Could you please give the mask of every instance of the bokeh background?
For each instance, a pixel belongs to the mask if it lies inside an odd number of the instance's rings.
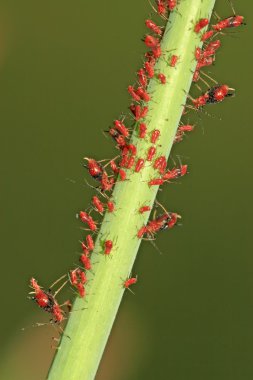
[[[126,88],[134,79],[136,70],[141,66],[144,49],[141,39],[145,31],[144,20],[150,16],[151,8],[147,0],[110,1],[22,0],[2,0],[0,4],[0,30],[1,218],[1,313],[0,378],[4,380],[44,380],[54,351],[50,347],[55,332],[52,327],[31,328],[34,323],[49,320],[28,298],[28,279],[33,275],[46,286],[66,272],[76,259],[81,233],[74,214],[88,204],[91,194],[84,181],[87,175],[81,165],[83,155],[106,158],[114,155],[113,143],[101,134],[119,114],[127,112],[129,101]],[[250,120],[252,116],[252,23],[250,17],[253,9],[252,0],[233,1],[236,10],[245,16],[248,25],[223,37],[223,43],[211,72],[218,81],[236,88],[236,97],[208,109],[211,115],[191,116],[190,120],[198,124],[194,132],[173,150],[173,156],[179,155],[183,161],[189,164],[190,174],[177,184],[168,186],[160,195],[160,200],[170,209],[183,215],[182,226],[160,235],[156,241],[162,256],[147,242],[143,243],[133,271],[140,277],[133,296],[129,291],[125,296],[96,380],[165,380],[249,380],[253,378],[253,275],[252,238],[252,149],[253,129]],[[217,0],[217,13],[224,17],[233,13],[227,1]],[[65,298],[71,296],[66,289]]]

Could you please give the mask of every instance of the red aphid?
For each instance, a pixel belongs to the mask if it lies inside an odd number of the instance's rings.
[[[126,180],[126,176],[127,176],[125,171],[123,169],[119,169],[119,174],[121,181],[125,181]]]
[[[217,24],[213,25],[212,26],[213,29],[217,31],[220,31],[226,28],[237,27],[242,26],[240,25],[245,25],[244,21],[244,17],[239,15],[235,15],[230,17],[229,17],[218,22]]]
[[[109,131],[110,136],[116,141],[119,148],[122,149],[126,144],[125,138],[120,132],[113,128],[110,128]]]
[[[86,292],[84,286],[80,281],[76,286],[76,287],[81,298],[84,298],[86,294]]]
[[[93,204],[95,208],[98,212],[102,214],[104,212],[104,208],[103,204],[99,199],[97,196],[93,196],[92,201]]]
[[[153,66],[154,67],[156,63],[156,58],[154,56],[153,51],[149,51],[145,53],[145,58],[147,58],[147,62],[149,62],[151,66]]]
[[[150,48],[154,48],[159,44],[159,40],[156,38],[150,35],[146,35],[144,42],[146,45],[146,46]]]
[[[157,0],[157,11],[160,16],[165,16],[167,12],[166,5],[165,6],[165,1],[163,0]]]
[[[193,82],[197,82],[200,78],[200,74],[198,70],[195,70],[195,71],[193,75]]]
[[[90,215],[83,211],[80,211],[79,213],[79,217],[83,223],[87,224],[89,226],[90,230],[95,231],[96,231],[97,228],[96,223]]]
[[[214,32],[213,30],[210,30],[206,32],[202,35],[201,41],[205,41],[213,36]]]
[[[140,102],[141,101],[141,97],[136,93],[136,91],[133,86],[128,86],[128,91],[131,96],[132,97],[134,101]]]
[[[137,149],[135,145],[131,144],[128,145],[127,144],[124,151],[126,152],[127,150],[132,152],[130,153],[135,156],[137,153]]]
[[[178,61],[178,58],[180,58],[176,55],[172,55],[170,61],[170,65],[171,67],[175,67]]]
[[[135,160],[135,156],[133,155],[131,155],[128,159],[126,166],[126,168],[130,169],[134,166]]]
[[[145,123],[141,123],[139,126],[139,138],[145,138],[147,131],[147,127]]]
[[[164,180],[163,178],[155,178],[151,180],[148,182],[149,187],[154,186],[158,186],[163,185],[165,181]]]
[[[147,77],[143,68],[142,68],[136,73],[138,74],[138,78],[140,85],[144,88],[146,88],[147,84]]]
[[[94,250],[94,242],[92,237],[90,234],[86,236],[86,240],[87,244],[89,250],[92,251]]]
[[[194,126],[192,125],[182,125],[178,127],[178,131],[183,132],[191,132],[194,128]]]
[[[152,52],[155,59],[157,59],[161,57],[162,53],[162,52],[160,44],[159,43],[156,47],[152,48]]]
[[[124,288],[128,289],[130,286],[137,283],[137,276],[135,277],[129,278],[123,282],[125,283],[123,284]]]
[[[147,156],[147,161],[152,161],[156,153],[156,147],[153,146],[149,148]]]
[[[203,67],[209,66],[213,64],[215,60],[215,57],[208,56],[210,57],[202,57],[202,58],[198,60],[196,68],[197,71],[201,69]]]
[[[164,74],[160,73],[158,74],[158,78],[162,84],[166,84],[166,76]]]
[[[197,47],[195,50],[195,57],[197,61],[201,58],[202,54],[202,51],[200,47]]]
[[[145,106],[141,108],[140,118],[145,118],[147,114],[149,109],[147,108],[149,107]]]
[[[143,206],[138,210],[140,211],[138,212],[142,214],[151,210],[151,207],[149,206]]]
[[[90,251],[89,253],[89,249],[87,245],[83,242],[81,242],[81,247],[83,252],[87,255],[89,255]]]
[[[108,201],[107,204],[108,212],[114,212],[115,208],[115,204],[111,201]]]
[[[50,290],[47,292],[42,290],[35,279],[31,277],[30,284],[34,291],[34,295],[31,299],[35,300],[39,307],[43,309],[45,311],[52,314],[54,323],[61,323],[64,319],[64,313],[62,309],[60,307],[57,301],[53,295]]]
[[[160,130],[156,129],[154,130],[153,131],[151,137],[151,141],[154,145],[159,138],[160,136]]]
[[[154,168],[159,170],[160,174],[164,174],[166,167],[167,163],[166,158],[165,156],[162,156],[158,157],[155,161],[153,166]]]
[[[106,240],[104,244],[104,253],[105,255],[109,255],[111,253],[113,246],[113,242],[110,240]]]
[[[110,162],[111,170],[112,168],[113,172],[118,173],[118,169],[119,170],[115,161],[113,160],[111,160]]]
[[[199,31],[201,30],[208,25],[209,21],[207,18],[203,18],[199,20],[196,24],[194,28],[194,31],[197,33],[201,32]]]
[[[234,89],[230,88],[226,85],[218,85],[209,89],[206,93],[207,96],[208,94],[208,100],[207,98],[206,104],[207,104],[217,103],[222,101],[226,98],[224,97],[230,97],[234,95],[234,92],[230,92],[230,91],[234,91]]]
[[[76,286],[78,282],[77,270],[75,269],[76,270],[72,270],[69,272],[70,280],[71,284],[74,286]]]
[[[114,123],[115,128],[125,137],[129,137],[129,131],[127,127],[120,121],[119,120],[115,120]]]
[[[146,61],[144,64],[145,69],[149,78],[153,78],[155,73],[154,72],[154,67],[150,62]]]
[[[148,28],[160,36],[162,35],[162,29],[158,26],[153,21],[149,19],[148,18],[145,22],[145,24],[147,27]]]
[[[114,178],[108,178],[108,176],[106,172],[103,172],[102,178],[101,181],[101,191],[103,192],[107,191],[111,191],[115,183],[115,182]]]
[[[89,173],[95,180],[100,181],[101,181],[102,176],[103,172],[103,168],[102,167],[96,160],[88,158],[85,157],[84,159],[88,161],[88,165],[87,168],[89,172]]]
[[[169,11],[173,11],[177,4],[177,0],[167,0],[167,6],[169,10]]]
[[[142,226],[144,227],[141,227],[139,231],[137,232],[137,236],[138,238],[142,238],[143,237],[146,232],[147,234],[147,230],[146,226]]]
[[[137,173],[141,171],[141,170],[144,166],[145,162],[145,160],[140,158],[139,160],[138,158],[138,160],[135,167],[135,172],[137,172]]]
[[[91,270],[91,268],[92,268],[90,259],[86,254],[82,254],[80,257],[80,261],[83,265],[85,270]]]
[[[136,91],[136,92],[140,98],[146,102],[150,101],[150,99],[151,99],[149,95],[142,87],[138,87]]]

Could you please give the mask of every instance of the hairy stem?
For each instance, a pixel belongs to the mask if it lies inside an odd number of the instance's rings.
[[[146,162],[144,169],[139,173],[129,170],[127,174],[128,180],[116,184],[113,194],[116,211],[105,215],[97,240],[95,249],[92,257],[93,269],[87,289],[88,294],[85,302],[78,298],[74,304],[74,310],[81,310],[71,314],[62,341],[48,376],[48,380],[90,380],[94,379],[101,357],[124,292],[122,283],[128,276],[131,271],[140,243],[136,233],[147,221],[149,214],[139,215],[138,210],[143,204],[152,206],[159,186],[148,187],[148,180],[159,176],[150,163]],[[148,89],[152,99],[148,104],[149,111],[145,121],[149,133],[155,129],[159,129],[161,133],[157,150],[157,156],[164,155],[168,157],[172,146],[192,79],[193,72],[196,64],[194,57],[195,48],[201,45],[200,39],[202,35],[194,33],[194,27],[200,18],[209,18],[216,0],[181,0],[177,10],[173,12],[167,24],[161,44],[163,54],[155,66],[156,73],[166,74],[167,82],[164,86],[155,77],[151,80]],[[131,142],[137,146],[138,157],[146,158],[148,149],[152,145],[149,138],[145,139],[139,139],[134,131]],[[110,257],[104,257],[102,243],[109,238],[115,243]],[[176,67],[170,67],[168,63],[172,54],[178,55],[179,59]]]

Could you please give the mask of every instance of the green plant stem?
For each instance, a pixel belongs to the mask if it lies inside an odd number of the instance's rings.
[[[148,220],[149,214],[139,215],[138,210],[143,204],[152,206],[158,190],[158,186],[148,187],[148,181],[159,176],[148,161],[141,173],[136,173],[132,170],[128,170],[128,180],[116,184],[113,194],[116,211],[105,215],[96,243],[96,247],[92,256],[93,269],[87,289],[86,301],[78,297],[73,306],[73,310],[81,310],[70,315],[61,344],[51,368],[48,376],[48,380],[90,380],[94,378],[117,312],[124,292],[122,284],[131,271],[141,240],[137,238],[137,232]],[[148,90],[153,99],[148,103],[149,111],[145,121],[148,127],[149,137],[152,130],[159,129],[161,133],[156,156],[164,155],[168,157],[170,152],[190,86],[192,81],[192,77],[196,64],[194,57],[195,48],[201,45],[200,39],[202,35],[194,33],[194,26],[200,18],[210,17],[215,0],[181,0],[177,11],[172,14],[167,24],[161,44],[163,54],[155,66],[155,72],[166,74],[167,82],[164,86],[155,78],[151,79]],[[144,140],[137,137],[134,131],[131,142],[137,146],[138,157],[145,158],[148,150],[151,145],[150,138]],[[104,256],[102,244],[108,238],[115,243],[110,257]],[[168,63],[172,54],[178,55],[179,59],[175,68],[170,67]]]

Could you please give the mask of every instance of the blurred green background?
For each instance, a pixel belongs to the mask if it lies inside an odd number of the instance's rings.
[[[126,86],[134,81],[136,71],[142,64],[144,21],[152,13],[148,0],[108,1],[66,1],[2,0],[0,4],[0,29],[1,217],[1,343],[0,380],[44,380],[53,352],[50,347],[51,339],[56,334],[52,327],[30,328],[34,323],[49,320],[27,297],[29,278],[33,275],[46,287],[66,271],[76,260],[81,234],[75,213],[88,204],[92,191],[85,186],[84,179],[87,175],[81,165],[82,156],[111,157],[115,154],[111,140],[104,137],[102,133],[119,114],[127,112],[129,101]],[[252,223],[252,146],[253,130],[250,121],[252,114],[252,88],[250,84],[252,69],[252,0],[233,2],[238,13],[245,15],[248,26],[223,37],[222,45],[211,73],[221,83],[227,83],[236,89],[236,96],[219,105],[208,108],[210,115],[190,116],[198,125],[194,132],[173,150],[173,157],[179,154],[183,161],[189,164],[190,174],[178,184],[167,186],[159,198],[172,211],[176,211],[183,215],[182,226],[160,235],[156,241],[162,256],[147,242],[143,243],[134,270],[140,278],[135,288],[136,295],[126,294],[110,339],[97,379],[116,380],[166,379],[181,380],[249,380],[253,378],[253,263],[251,243]],[[227,1],[219,0],[215,8],[223,18],[232,13]],[[66,290],[64,298],[72,294]],[[21,327],[28,327],[23,333]]]

